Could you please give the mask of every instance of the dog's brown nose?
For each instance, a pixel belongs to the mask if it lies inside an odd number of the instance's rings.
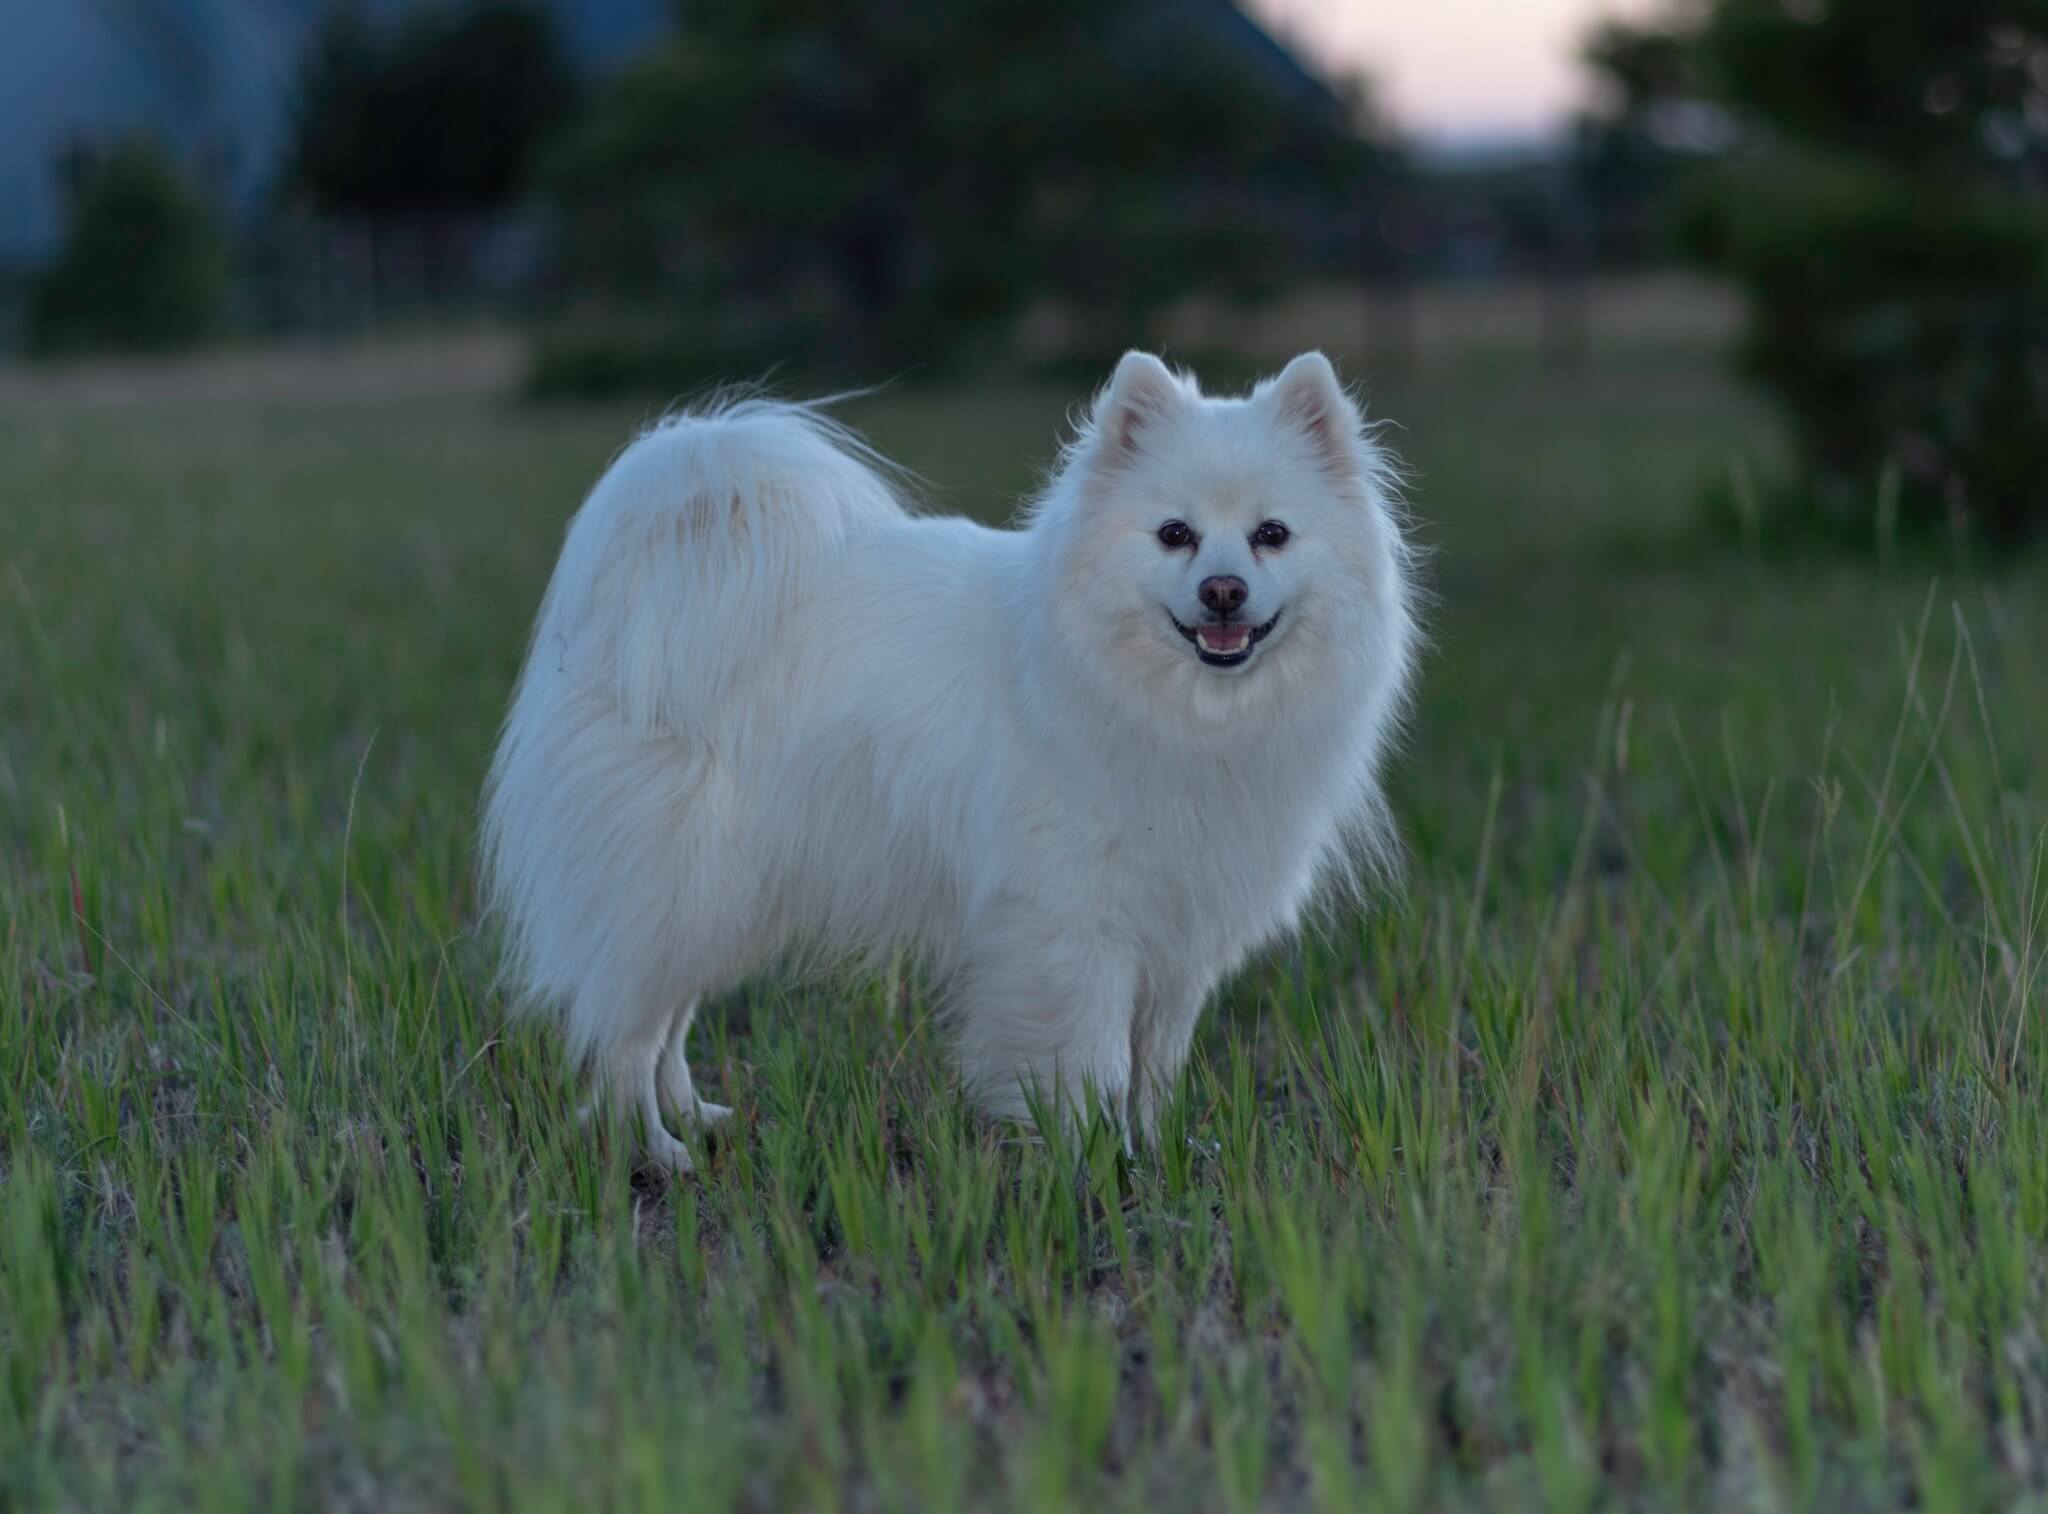
[[[1239,610],[1248,596],[1248,587],[1243,579],[1233,576],[1212,576],[1203,580],[1198,587],[1198,597],[1205,608],[1218,615],[1230,614]]]

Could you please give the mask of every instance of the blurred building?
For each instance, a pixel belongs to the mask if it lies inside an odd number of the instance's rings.
[[[122,135],[145,132],[167,148],[234,213],[247,216],[264,203],[288,141],[293,81],[306,42],[336,0],[0,0],[0,169],[0,266],[37,263],[53,252],[64,230],[67,174],[97,146]],[[582,66],[601,70],[655,39],[666,24],[673,0],[543,0]],[[374,17],[391,17],[446,0],[344,0]]]

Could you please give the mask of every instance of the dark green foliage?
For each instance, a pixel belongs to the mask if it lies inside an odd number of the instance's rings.
[[[2044,50],[2048,45],[2048,2],[2036,0],[1715,0],[1696,38],[1696,68],[1714,99],[1788,137],[1890,165],[1900,171],[1983,177],[2000,157],[2016,165],[2041,151]]]
[[[222,237],[209,208],[154,147],[142,141],[121,144],[87,170],[77,190],[67,241],[56,262],[32,283],[26,331],[27,346],[34,355],[49,357],[96,350],[156,352],[186,347],[202,338],[217,320],[225,288],[226,265]]]
[[[2048,526],[2048,498],[2038,461],[2048,450],[2048,208],[2041,196],[2048,159],[2048,4],[2041,0],[1810,0],[1718,0],[1682,39],[1683,67],[1641,87],[1698,94],[1722,108],[1744,133],[1739,150],[1683,193],[1677,225],[1686,254],[1743,287],[1751,307],[1746,366],[1784,405],[1802,447],[1807,507],[1862,535],[1875,509],[1877,480],[1887,478],[1902,527],[1968,528],[2007,540]]]
[[[713,351],[742,339],[726,329],[788,318],[826,323],[834,340],[787,353],[806,367],[860,371],[983,353],[1000,344],[1031,297],[1047,293],[1091,312],[1090,327],[1105,347],[1136,339],[1160,305],[1195,288],[1255,295],[1313,261],[1315,234],[1345,220],[1361,179],[1377,161],[1334,94],[1291,90],[1253,60],[1265,41],[1222,5],[1173,14],[1137,0],[928,0],[888,7],[850,7],[797,0],[717,0],[685,9],[675,42],[631,72],[553,156],[549,178],[573,213],[572,255],[581,287],[617,301],[687,305],[701,311]]]
[[[1749,369],[1786,406],[1810,473],[1809,504],[1861,535],[1875,510],[1874,480],[1894,470],[1907,529],[1969,524],[2004,539],[2048,522],[2040,462],[2048,443],[2048,287],[2043,283],[2044,223],[2040,207],[2007,192],[1965,184],[1925,188],[1861,161],[1784,155],[1736,166],[1699,184],[1680,220],[1686,247],[1703,262],[1741,280],[1752,310],[1743,356]]]
[[[335,10],[303,65],[295,137],[288,174],[291,186],[323,211],[377,221],[492,209],[514,198],[526,181],[535,142],[564,119],[575,101],[575,86],[565,51],[546,10],[517,0],[470,0],[462,4],[425,7],[396,29],[376,29],[351,7]]]

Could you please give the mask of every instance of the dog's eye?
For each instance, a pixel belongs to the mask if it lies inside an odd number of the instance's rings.
[[[1178,520],[1170,520],[1158,528],[1157,535],[1160,542],[1169,549],[1176,549],[1188,546],[1195,541],[1195,534],[1186,523]]]
[[[1260,524],[1252,535],[1252,544],[1258,547],[1277,548],[1285,545],[1291,534],[1287,526],[1277,520],[1269,520]]]

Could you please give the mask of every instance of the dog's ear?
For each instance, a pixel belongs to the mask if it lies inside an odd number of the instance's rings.
[[[1358,411],[1344,391],[1332,365],[1320,351],[1311,351],[1294,358],[1278,376],[1263,387],[1259,395],[1282,424],[1296,426],[1308,436],[1331,471],[1347,476],[1356,472],[1359,463],[1360,421]]]
[[[1093,423],[1099,442],[1099,458],[1112,466],[1129,458],[1139,449],[1143,431],[1185,400],[1185,392],[1180,382],[1156,356],[1134,349],[1124,356],[1095,406]]]

